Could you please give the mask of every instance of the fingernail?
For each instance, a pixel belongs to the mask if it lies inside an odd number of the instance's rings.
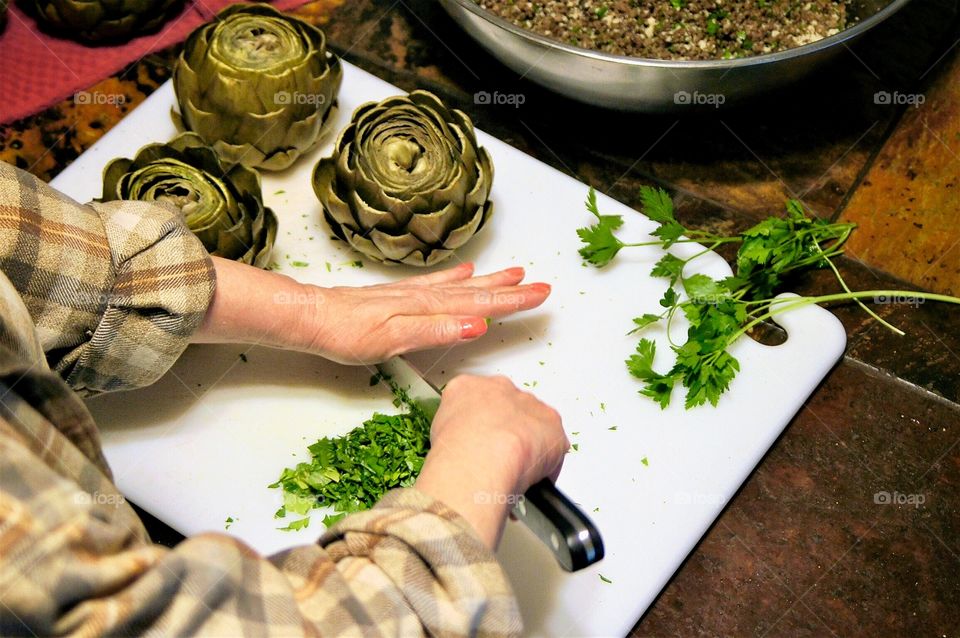
[[[487,332],[487,323],[482,319],[462,319],[460,322],[460,339],[472,339],[480,336]]]
[[[531,289],[537,292],[545,293],[549,294],[553,288],[549,284],[540,282],[536,283],[530,285]]]
[[[505,270],[506,273],[512,276],[519,277],[523,277],[525,273],[524,267],[512,267]]]

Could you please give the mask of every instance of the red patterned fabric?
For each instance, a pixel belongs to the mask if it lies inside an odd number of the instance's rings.
[[[237,0],[188,0],[182,12],[172,18],[154,33],[138,37],[124,44],[108,46],[89,46],[42,32],[32,17],[26,14],[13,1],[8,8],[8,22],[0,37],[0,123],[7,123],[30,115],[92,85],[152,52],[165,48],[183,40],[195,27],[209,20],[220,10]],[[271,4],[282,11],[304,4],[308,0],[277,0]]]

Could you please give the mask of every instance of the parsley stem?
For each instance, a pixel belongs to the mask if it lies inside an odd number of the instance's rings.
[[[671,244],[690,243],[700,243],[705,240],[714,241],[716,246],[725,243],[738,242],[743,241],[738,237],[716,237],[707,235],[696,237],[676,240]],[[621,243],[621,247],[664,246],[664,240],[651,241],[634,243]]]
[[[683,260],[684,264],[688,263],[699,257],[712,251],[722,243],[723,243],[722,238],[718,238],[712,242],[710,246],[699,252],[690,257]]]
[[[813,297],[789,297],[767,300],[769,311],[757,317],[745,325],[726,341],[728,345],[733,343],[742,335],[761,322],[785,311],[813,304],[820,304],[835,301],[857,300],[862,298],[879,297],[902,297],[944,302],[960,305],[960,298],[940,294],[898,290],[873,290],[853,292],[838,293]],[[898,334],[903,335],[902,331],[897,330]],[[777,306],[776,310],[772,306]]]
[[[905,333],[882,318],[871,309],[864,304],[860,299],[853,299],[867,314],[892,331],[900,336],[904,336]],[[829,267],[833,272],[837,280],[846,293],[852,293],[839,271],[834,264],[823,252],[818,243],[816,248],[820,251]]]

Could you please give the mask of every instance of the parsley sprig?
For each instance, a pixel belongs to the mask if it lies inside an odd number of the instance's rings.
[[[915,291],[879,290],[851,292],[832,260],[843,252],[842,247],[856,226],[852,223],[836,223],[808,216],[799,201],[788,200],[784,217],[771,217],[737,235],[724,236],[684,227],[675,217],[672,200],[664,190],[644,186],[640,192],[643,213],[659,225],[650,235],[656,239],[639,242],[623,242],[615,233],[624,224],[620,215],[603,215],[598,209],[595,192],[591,187],[585,205],[597,222],[576,231],[583,244],[579,252],[586,262],[598,267],[607,266],[625,247],[656,246],[666,250],[678,243],[696,242],[705,246],[704,250],[684,259],[667,251],[652,267],[651,276],[668,279],[668,286],[658,304],[665,310],[634,317],[631,335],[663,320],[675,362],[667,373],[653,369],[657,346],[651,339],[641,338],[634,353],[625,361],[630,374],[645,383],[639,393],[656,401],[663,409],[669,405],[674,388],[679,384],[686,388],[685,408],[706,404],[716,405],[740,369],[740,364],[727,350],[741,336],[779,313],[811,304],[853,300],[873,318],[900,335],[904,333],[881,318],[860,301],[880,296],[906,296],[960,304],[959,298]],[[831,268],[844,293],[811,297],[775,298],[789,273],[818,268]],[[718,280],[702,274],[683,275],[686,264],[726,243],[738,243],[734,275]],[[686,341],[677,344],[671,337],[670,325],[678,311],[689,321]],[[678,284],[685,297],[677,293]]]

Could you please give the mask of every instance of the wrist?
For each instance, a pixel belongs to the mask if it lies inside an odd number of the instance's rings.
[[[213,257],[217,280],[216,289],[202,324],[193,337],[194,343],[246,343],[287,349],[306,350],[315,336],[318,322],[318,308],[323,302],[323,289],[298,282],[290,277],[221,258]]]
[[[523,465],[518,440],[509,436],[469,443],[437,441],[429,452],[415,487],[458,512],[473,528],[482,541],[492,549],[496,548],[507,516],[519,497]]]

